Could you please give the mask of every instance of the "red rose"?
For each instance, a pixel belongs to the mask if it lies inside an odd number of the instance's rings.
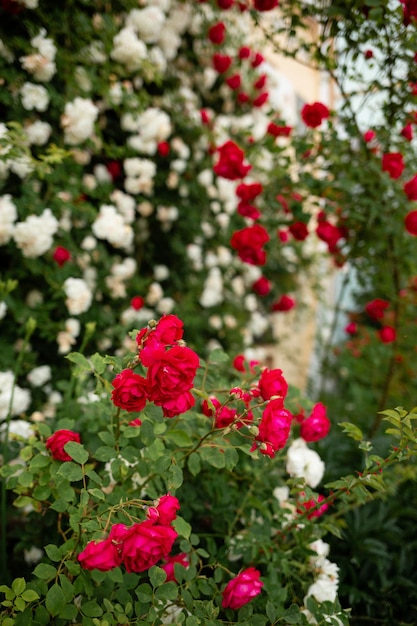
[[[72,461],[72,459],[68,453],[64,449],[65,444],[71,441],[75,442],[80,443],[80,435],[74,431],[63,429],[57,431],[46,440],[46,447],[50,452],[53,458],[62,461]]]
[[[211,42],[218,45],[224,42],[226,32],[226,28],[224,22],[219,22],[212,26],[211,26],[208,32],[208,36]]]
[[[298,221],[293,223],[289,226],[289,230],[293,237],[298,241],[304,241],[307,237],[309,233],[307,225],[303,222]]]
[[[58,246],[55,250],[53,254],[53,258],[56,263],[61,267],[71,258],[71,254],[70,253],[67,249],[61,246]]]
[[[169,526],[175,518],[176,520],[177,512],[180,508],[180,504],[177,498],[174,496],[168,494],[159,498],[156,505],[147,509],[147,516],[149,520],[162,526]]]
[[[148,520],[143,522],[135,524],[127,530],[124,536],[121,551],[122,561],[125,567],[128,572],[140,572],[145,571],[157,563],[162,559],[166,558],[171,550],[174,542],[178,536],[176,531],[172,527],[157,525]]]
[[[251,66],[254,68],[255,68],[259,66],[264,62],[264,58],[262,54],[258,52],[256,52],[251,62]]]
[[[171,345],[183,338],[183,322],[176,315],[168,314],[161,317],[152,333],[153,338],[166,345]]]
[[[254,89],[260,90],[264,88],[266,84],[267,80],[267,75],[265,74],[261,74],[254,83],[253,85]]]
[[[262,193],[263,187],[261,183],[256,182],[248,184],[246,183],[241,183],[237,186],[235,191],[237,196],[244,202],[249,202],[253,200]]]
[[[411,141],[413,137],[413,130],[412,125],[411,123],[407,123],[403,128],[400,133],[407,141]]]
[[[358,329],[357,324],[354,322],[350,322],[350,323],[346,325],[345,329],[344,329],[347,334],[354,335],[357,333]]]
[[[261,276],[258,280],[254,282],[252,286],[252,290],[260,296],[265,296],[269,294],[271,290],[271,281],[268,280],[265,276]]]
[[[143,410],[146,404],[148,397],[148,384],[145,378],[135,373],[130,369],[124,369],[116,376],[112,382],[114,389],[112,392],[111,399],[115,405],[130,412]]]
[[[259,11],[268,11],[278,6],[279,3],[278,0],[254,0],[254,9],[258,10]]]
[[[238,254],[242,261],[254,265],[264,265],[266,261],[266,253],[262,250],[262,246],[269,241],[269,236],[264,227],[258,224],[256,224],[238,231],[234,232],[231,238],[230,243],[233,248],[238,251]]]
[[[106,164],[106,168],[110,175],[114,183],[117,179],[121,174],[122,172],[122,167],[120,162],[118,161],[112,160],[114,161],[111,161]]]
[[[375,131],[371,130],[367,130],[363,135],[364,141],[367,143],[371,142],[374,138],[375,140],[376,135]]]
[[[383,318],[385,309],[389,307],[389,302],[378,298],[373,300],[366,304],[365,310],[369,316],[373,319],[378,320]]]
[[[252,101],[253,106],[258,107],[264,106],[262,105],[265,104],[268,99],[269,95],[269,92],[264,92],[258,96],[254,99]]]
[[[382,158],[382,170],[387,172],[392,179],[396,179],[400,177],[403,171],[405,166],[402,154],[398,152],[393,152],[384,154]]]
[[[321,403],[317,403],[314,407],[309,417],[302,422],[300,429],[300,436],[307,442],[315,442],[326,437],[330,429],[330,421],[326,414],[326,407]]]
[[[190,390],[193,384],[197,369],[199,366],[199,358],[195,352],[188,347],[180,346],[175,346],[168,350],[161,346],[152,353],[152,360],[147,362],[148,368],[147,375],[147,379],[149,387],[149,397],[156,405],[165,405]]]
[[[291,133],[293,129],[289,126],[279,125],[272,122],[268,124],[267,129],[267,133],[273,136],[273,137],[277,137],[281,136],[288,137]]]
[[[297,511],[300,515],[306,511],[311,511],[307,516],[308,519],[311,519],[315,517],[319,517],[325,513],[329,507],[329,503],[325,503],[320,506],[319,507],[319,503],[326,499],[323,495],[319,494],[317,500],[313,499],[301,502],[299,504]]]
[[[241,84],[241,76],[238,74],[234,74],[226,79],[226,83],[232,90],[236,90],[240,88]]]
[[[234,142],[229,140],[217,149],[220,158],[213,168],[214,171],[217,175],[230,180],[235,180],[243,177],[250,171],[251,167],[250,165],[244,165],[243,161],[245,157],[244,153]]]
[[[254,206],[250,204],[243,201],[240,201],[237,207],[237,210],[238,214],[244,217],[247,217],[251,219],[256,220],[261,216],[261,212]]]
[[[255,441],[261,442],[260,451],[262,454],[267,455],[271,458],[274,458],[276,452],[281,449],[286,445],[290,432],[293,417],[291,413],[283,407],[283,402],[282,398],[278,398],[269,401],[264,410],[259,425],[259,431]]]
[[[92,541],[88,543],[83,551],[77,557],[82,568],[88,570],[97,569],[101,571],[107,571],[121,565],[121,542],[127,528],[122,524],[116,524],[112,529],[107,539],[100,541]]]
[[[204,400],[202,403],[201,409],[203,414],[208,417],[212,417],[214,413],[214,410],[220,407],[221,405],[220,401],[214,396],[209,396],[209,400]],[[214,409],[211,406],[209,405],[213,405]],[[239,371],[245,371],[243,370],[245,369],[241,370]]]
[[[195,399],[193,395],[188,391],[183,393],[177,397],[165,401],[160,405],[162,408],[164,417],[172,418],[184,413],[191,409],[195,404]]]
[[[251,49],[249,48],[250,47],[244,46],[240,48],[238,53],[238,57],[243,60],[249,58],[251,54]]]
[[[138,311],[139,310],[144,307],[144,299],[140,296],[134,296],[131,300],[130,304],[133,309]]]
[[[301,111],[301,115],[302,119],[306,125],[312,128],[316,128],[321,124],[323,120],[328,118],[330,114],[329,110],[327,106],[320,102],[316,102],[311,104],[305,104]]]
[[[395,341],[396,337],[396,331],[394,327],[390,326],[383,326],[378,332],[380,340],[384,343],[391,343]]]
[[[225,428],[231,424],[236,419],[237,411],[236,409],[232,409],[228,407],[224,406],[220,406],[216,411],[215,416],[215,428],[222,429],[220,428]],[[243,424],[241,421],[238,426],[242,428]]]
[[[265,368],[262,372],[258,384],[261,396],[264,400],[268,400],[274,396],[279,396],[284,399],[288,391],[288,384],[284,377],[281,369],[271,369]]]
[[[181,565],[186,568],[189,566],[188,555],[185,553],[181,553],[174,556],[169,556],[166,561],[161,567],[165,571],[167,575],[165,583],[166,582],[172,581],[177,582],[175,576],[175,564],[177,563]]]
[[[160,156],[165,157],[169,155],[170,149],[170,145],[168,142],[164,141],[163,142],[159,142],[157,145],[157,150]]]
[[[408,199],[412,201],[417,200],[417,173],[413,178],[406,182],[403,187]]]
[[[279,299],[272,304],[272,311],[277,312],[286,312],[294,308],[296,304],[295,299],[287,295],[283,294]]]
[[[413,210],[408,213],[405,218],[405,227],[408,232],[412,235],[417,236],[417,210]]]
[[[222,593],[222,607],[237,610],[249,602],[260,593],[264,583],[260,579],[260,572],[253,567],[251,567],[244,570],[240,573],[228,583]]]
[[[221,74],[226,72],[229,68],[232,62],[232,60],[230,56],[217,53],[213,55],[213,66],[216,71]]]

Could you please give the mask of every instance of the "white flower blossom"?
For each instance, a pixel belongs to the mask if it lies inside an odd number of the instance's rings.
[[[27,378],[31,385],[35,387],[40,387],[50,380],[52,375],[51,373],[51,369],[49,365],[42,365],[33,369],[28,373]]]
[[[52,247],[53,241],[53,236],[56,232],[58,228],[58,222],[48,207],[40,216],[35,215],[31,215],[24,221],[16,224],[13,234],[13,238],[18,248],[22,250],[24,257],[33,258],[40,256],[46,252]]]
[[[134,30],[143,41],[147,43],[155,43],[157,42],[165,21],[165,16],[162,10],[156,6],[148,6],[142,9],[135,9],[131,10],[126,19],[126,26]]]
[[[94,104],[91,99],[77,97],[72,101],[66,103],[64,113],[61,118],[61,124],[64,129],[64,141],[71,145],[75,145],[84,141],[93,135],[94,128],[94,124],[97,118],[99,110]]]
[[[306,484],[313,488],[317,486],[323,477],[325,466],[319,455],[315,451],[310,449],[307,444],[301,437],[292,442],[287,452],[286,469],[290,476],[300,478],[304,478]]]
[[[125,223],[123,216],[119,214],[113,205],[102,205],[100,208],[99,214],[92,225],[92,231],[97,238],[106,240],[116,248],[122,248],[126,249],[130,247],[132,243],[134,234],[131,226]]]
[[[29,390],[20,387],[14,384],[14,375],[12,371],[8,370],[4,372],[0,372],[0,420],[6,419],[10,409],[10,413],[12,416],[19,415],[27,410],[30,404],[31,398]]]
[[[80,278],[69,277],[64,281],[63,288],[67,297],[65,303],[69,311],[70,315],[78,315],[86,311],[90,308],[92,301],[92,293],[86,282]]]
[[[113,49],[110,54],[111,58],[122,65],[124,65],[128,71],[132,72],[140,68],[147,55],[147,49],[145,43],[139,39],[132,28],[126,27],[121,30],[113,39]]]
[[[46,144],[52,132],[52,128],[50,124],[41,120],[37,120],[24,128],[25,132],[28,137],[29,143],[34,145],[38,145],[40,146]]]
[[[200,304],[205,308],[209,308],[217,305],[224,301],[223,288],[223,281],[221,273],[218,267],[212,267],[209,272],[204,284],[203,291],[199,299]]]
[[[36,110],[43,113],[48,108],[49,102],[49,95],[45,87],[28,82],[25,82],[20,90],[22,105],[27,111]]]
[[[17,219],[17,210],[15,205],[10,194],[6,194],[0,197],[0,245],[3,245],[9,242],[12,236],[14,229],[14,224]]]

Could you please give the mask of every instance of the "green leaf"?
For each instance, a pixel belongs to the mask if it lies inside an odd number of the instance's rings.
[[[199,454],[196,452],[194,452],[189,456],[188,461],[188,468],[192,475],[195,476],[201,471],[201,463]]]
[[[105,496],[103,492],[100,489],[94,488],[90,489],[88,489],[88,493],[93,497],[98,500],[102,500],[101,501],[105,500]]]
[[[83,354],[77,352],[73,352],[65,356],[65,358],[79,366],[80,370],[83,371],[89,371],[91,370],[91,366],[89,362]]]
[[[99,617],[103,614],[103,610],[101,608],[95,600],[92,600],[87,602],[81,606],[81,612],[88,617]]]
[[[179,430],[174,430],[167,432],[165,436],[165,440],[172,441],[176,446],[181,447],[188,447],[192,446],[192,441],[188,433],[183,430],[177,429]]]
[[[74,462],[63,462],[60,468],[58,469],[57,474],[63,477],[70,482],[74,482],[77,481],[82,480],[83,475],[82,468]]]
[[[361,430],[355,425],[349,422],[340,422],[339,425],[343,428],[343,432],[344,432],[350,437],[356,441],[361,441],[363,438],[363,434]]]
[[[165,571],[161,568],[156,566],[152,566],[148,571],[149,577],[151,583],[154,588],[158,587],[164,583],[166,579],[167,575]]]
[[[152,589],[150,585],[147,583],[145,583],[138,586],[135,592],[137,596],[139,601],[142,603],[149,603],[152,601],[153,595]]]
[[[167,601],[168,600],[176,600],[178,593],[178,588],[175,582],[170,581],[170,582],[164,584],[157,589],[155,593],[155,597],[159,600]]]
[[[31,589],[26,589],[21,595],[22,599],[26,602],[31,602],[36,601],[40,597],[37,592]]]
[[[51,560],[57,562],[61,561],[62,555],[61,551],[56,545],[52,544],[45,545],[45,549],[46,553]]]
[[[99,353],[94,353],[90,358],[90,359],[95,371],[100,375],[105,371],[107,365],[106,362],[105,358],[100,355]]]
[[[82,444],[78,443],[74,441],[69,441],[64,445],[64,449],[71,458],[78,463],[82,465],[88,461],[89,455]]]
[[[183,479],[183,473],[180,467],[176,465],[171,465],[168,472],[168,490],[174,490],[178,488],[182,485]]]
[[[101,446],[95,451],[94,456],[94,458],[98,461],[106,462],[111,460],[115,458],[116,454],[114,448],[112,448],[108,446]]]
[[[12,585],[12,589],[14,592],[16,596],[18,596],[22,594],[26,587],[26,582],[24,578],[17,578],[13,580]]]
[[[211,446],[205,446],[200,448],[200,452],[201,458],[214,467],[220,469],[225,467],[225,454],[218,448]]]
[[[182,517],[178,516],[177,517],[172,523],[173,526],[179,535],[187,539],[190,537],[191,532],[192,528],[190,524],[183,519]]]
[[[59,585],[55,583],[48,591],[46,595],[45,601],[45,605],[48,611],[53,617],[57,616],[60,612],[65,606],[66,602],[63,591]]]
[[[33,574],[39,578],[46,580],[50,580],[55,577],[57,573],[57,569],[53,566],[49,564],[45,563],[39,563],[35,568]]]

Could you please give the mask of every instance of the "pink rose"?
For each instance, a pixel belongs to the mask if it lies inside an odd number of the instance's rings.
[[[168,494],[159,498],[156,505],[147,509],[147,518],[162,526],[168,526],[176,518],[177,512],[180,508],[180,504],[177,498]]]
[[[398,152],[393,152],[384,154],[382,158],[382,170],[387,172],[392,179],[396,179],[400,177],[403,171],[405,166],[402,154]]]
[[[288,384],[284,377],[281,369],[272,369],[265,368],[262,372],[258,384],[261,396],[264,400],[268,400],[274,396],[279,396],[284,399],[288,391]]]
[[[186,568],[189,566],[188,555],[185,553],[180,553],[180,554],[168,557],[166,561],[161,567],[167,574],[166,582],[172,581],[176,582],[174,567],[176,563],[178,563]]]
[[[245,165],[244,160],[245,156],[243,150],[238,147],[233,141],[229,140],[217,149],[219,156],[218,162],[214,165],[213,170],[217,175],[230,180],[235,180],[244,177],[251,170],[251,165]]]
[[[274,399],[269,402],[264,409],[259,427],[259,432],[255,439],[263,444],[260,448],[261,453],[269,456],[273,458],[276,452],[281,449],[286,445],[290,432],[291,425],[293,418],[292,414],[287,410],[283,408],[283,403],[282,399]]]
[[[320,102],[316,102],[311,104],[305,104],[301,111],[301,115],[302,119],[307,126],[314,128],[320,126],[323,120],[329,117],[330,113],[327,106]]]
[[[326,437],[330,429],[330,421],[326,414],[326,407],[321,403],[317,403],[314,407],[309,417],[302,422],[300,429],[300,436],[307,442],[314,442]]]
[[[192,388],[197,369],[199,366],[199,358],[195,352],[187,347],[178,345],[166,350],[163,346],[153,352],[153,358],[151,362],[146,363],[148,366],[147,377],[149,388],[149,397],[156,405],[164,405],[179,397]]]
[[[148,397],[148,384],[145,378],[135,373],[130,369],[125,369],[118,374],[112,382],[114,389],[111,396],[113,403],[117,406],[130,412],[143,410],[146,404]]]
[[[140,572],[145,571],[163,559],[167,557],[172,548],[173,544],[177,537],[177,533],[172,527],[157,525],[148,520],[135,524],[127,530],[123,540],[121,551],[122,557],[122,561],[128,572]]]
[[[266,261],[266,253],[262,248],[269,240],[269,236],[264,227],[256,223],[255,225],[247,227],[233,233],[230,242],[231,246],[237,251],[241,260],[252,265],[264,265]]]
[[[222,607],[237,610],[249,602],[260,593],[264,583],[260,579],[260,572],[253,567],[249,567],[241,572],[227,584],[222,593]]]
[[[72,459],[68,453],[64,449],[65,444],[71,441],[78,443],[80,443],[80,435],[74,431],[63,429],[57,431],[46,440],[46,447],[50,452],[53,458],[64,462],[68,461],[72,461]]]

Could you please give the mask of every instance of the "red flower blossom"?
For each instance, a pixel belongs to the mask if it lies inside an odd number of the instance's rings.
[[[167,494],[158,499],[156,505],[148,508],[146,515],[148,519],[163,526],[169,526],[176,518],[177,512],[180,508],[180,504],[177,498],[169,494]]]
[[[114,388],[112,392],[111,399],[114,405],[130,412],[143,410],[146,405],[148,397],[148,384],[145,378],[135,373],[130,369],[124,369],[113,379],[112,384]]]
[[[309,233],[307,225],[303,222],[298,221],[293,223],[289,226],[289,231],[296,240],[300,241],[304,241],[307,237]]]
[[[320,506],[319,505],[325,498],[322,494],[318,494],[317,500],[313,499],[301,502],[299,504],[297,511],[300,515],[306,511],[311,511],[307,516],[308,519],[319,517],[325,513],[329,509],[329,504],[325,503]]]
[[[250,202],[263,192],[263,187],[261,183],[256,182],[254,183],[240,183],[235,190],[237,197],[246,202]]]
[[[290,310],[295,307],[296,303],[295,299],[289,296],[284,294],[276,301],[272,305],[272,311],[277,312],[286,312]]]
[[[358,330],[357,325],[355,322],[350,322],[350,323],[346,325],[345,329],[344,329],[347,334],[354,335],[356,334]]]
[[[251,62],[251,66],[254,68],[258,67],[263,63],[265,59],[264,59],[263,55],[258,52],[256,52]]]
[[[232,90],[236,90],[240,88],[241,84],[241,78],[239,74],[234,74],[226,79],[226,83]]]
[[[389,302],[381,299],[377,298],[367,303],[365,307],[365,310],[370,317],[375,320],[379,320],[383,318],[386,310],[389,306]]]
[[[305,104],[301,111],[301,115],[302,119],[307,126],[313,128],[320,126],[324,119],[328,118],[330,114],[329,110],[327,106],[320,102],[315,102],[311,104]]]
[[[107,539],[99,541],[92,541],[88,543],[83,551],[77,557],[82,568],[89,570],[97,569],[101,571],[107,571],[121,565],[121,548],[120,541],[126,531],[126,527],[121,524],[116,524],[112,529]]]
[[[330,421],[327,416],[326,411],[326,407],[321,403],[317,403],[314,407],[309,417],[302,422],[300,429],[300,436],[307,442],[316,442],[326,437],[330,429]]]
[[[260,394],[264,400],[268,400],[275,396],[279,396],[281,399],[285,398],[288,391],[288,384],[284,377],[281,369],[271,369],[265,368],[262,372],[258,384]]]
[[[131,300],[130,304],[133,309],[138,311],[139,310],[144,307],[144,299],[140,296],[134,296]]]
[[[396,179],[400,177],[403,171],[405,166],[402,154],[398,152],[391,153],[385,153],[382,158],[382,170],[387,172],[392,179]]]
[[[378,332],[380,340],[384,343],[391,343],[395,341],[396,337],[396,331],[394,327],[390,326],[383,326]]]
[[[246,263],[254,265],[264,265],[266,261],[266,252],[262,249],[263,245],[269,241],[269,236],[264,227],[258,224],[256,224],[234,232],[230,241],[231,246],[238,252],[239,258]]]
[[[177,582],[175,576],[175,564],[177,563],[181,565],[186,568],[189,566],[188,554],[184,553],[180,553],[180,554],[172,556],[168,556],[164,564],[160,565],[167,575],[165,583],[170,581]]]
[[[237,209],[237,211],[239,215],[255,220],[259,219],[260,215],[261,217],[261,212],[254,206],[243,201],[242,201],[238,204]]]
[[[413,137],[413,130],[412,125],[411,123],[407,123],[403,128],[400,133],[407,141],[411,141]]]
[[[221,74],[226,72],[229,68],[232,62],[232,60],[230,56],[221,54],[216,52],[213,56],[213,66],[216,71]]]
[[[238,56],[242,60],[250,57],[251,53],[251,49],[249,47],[245,46],[244,46],[239,49]]]
[[[263,89],[266,84],[267,80],[267,75],[265,74],[263,74],[257,78],[253,85],[254,89],[260,90]]]
[[[219,156],[218,162],[214,165],[213,170],[217,175],[230,180],[236,180],[245,176],[251,170],[251,165],[245,165],[244,160],[245,156],[243,150],[236,145],[233,141],[229,140],[217,149]]]
[[[273,136],[273,137],[277,137],[281,136],[288,137],[291,133],[293,129],[293,128],[289,126],[281,125],[271,122],[270,122],[267,127],[267,133]]]
[[[157,149],[160,156],[165,157],[169,155],[170,150],[170,146],[168,142],[164,141],[165,142],[159,142],[157,145]]]
[[[145,571],[160,561],[168,556],[177,537],[177,533],[172,527],[168,526],[157,525],[148,520],[143,522],[134,524],[131,528],[127,529],[122,541],[121,551],[122,561],[128,572],[140,572]]]
[[[404,191],[406,194],[408,199],[412,201],[417,200],[417,173],[416,175],[404,184]]]
[[[269,93],[268,92],[264,92],[255,98],[252,102],[253,106],[258,107],[260,107],[264,105],[267,101],[269,97]]]
[[[265,276],[261,276],[258,280],[254,282],[252,286],[252,290],[260,296],[265,296],[269,294],[271,290],[272,286],[271,281],[268,280]]]
[[[70,260],[71,256],[70,252],[65,248],[61,246],[57,246],[53,254],[53,258],[56,263],[61,267],[69,260]]]
[[[65,462],[68,461],[72,461],[72,457],[66,452],[64,448],[65,444],[71,441],[78,443],[80,443],[80,435],[72,430],[62,429],[57,431],[46,440],[46,447],[49,451],[54,459]]]
[[[278,0],[254,0],[254,8],[259,11],[268,11],[278,6],[279,3]]]
[[[408,213],[405,218],[405,227],[408,232],[412,235],[417,236],[417,210],[413,210]]]
[[[222,603],[222,608],[230,608],[234,610],[239,609],[261,593],[263,583],[260,579],[260,572],[254,568],[251,567],[244,570],[228,583],[222,593],[223,598]]]
[[[274,458],[276,452],[284,447],[288,440],[293,419],[292,414],[283,407],[283,400],[281,398],[270,400],[264,409],[261,420],[259,424],[259,431],[255,441],[261,442],[260,452],[265,455]]]
[[[219,22],[212,26],[211,26],[208,32],[208,37],[212,43],[218,45],[223,43],[225,38],[226,30],[225,24],[223,22]]]

